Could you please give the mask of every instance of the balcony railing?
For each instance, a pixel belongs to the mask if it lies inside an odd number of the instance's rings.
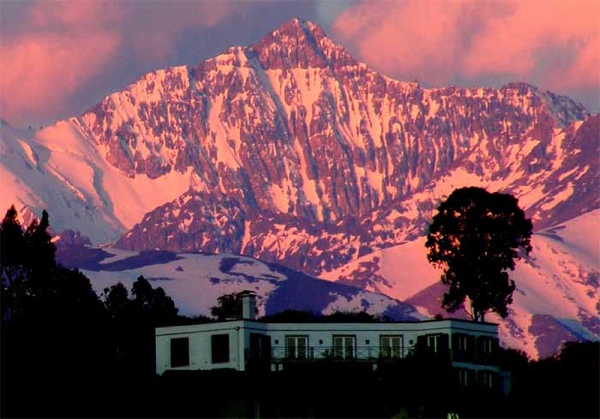
[[[284,346],[276,346],[272,348],[271,359],[274,361],[296,361],[319,360],[355,360],[359,361],[364,360],[394,360],[401,359],[408,355],[411,347],[389,347],[367,346],[342,347],[320,346],[311,346],[304,348],[288,348]]]

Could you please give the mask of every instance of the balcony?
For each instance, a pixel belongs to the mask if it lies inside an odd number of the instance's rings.
[[[411,347],[390,347],[368,346],[337,347],[325,346],[312,346],[305,348],[287,348],[284,346],[272,346],[271,362],[318,361],[368,361],[372,362],[381,360],[384,361],[388,360],[390,361],[402,359],[408,355],[411,351]]]

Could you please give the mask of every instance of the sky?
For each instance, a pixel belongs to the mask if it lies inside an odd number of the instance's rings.
[[[172,66],[197,64],[235,45],[251,45],[294,16],[320,24],[333,41],[347,48],[356,59],[392,78],[408,81],[417,80],[425,87],[452,85],[499,87],[510,81],[524,81],[553,92],[570,96],[593,112],[600,112],[600,0],[227,0],[0,0],[0,116],[16,127],[46,125],[65,118],[80,115],[110,93],[123,89],[148,72]]]

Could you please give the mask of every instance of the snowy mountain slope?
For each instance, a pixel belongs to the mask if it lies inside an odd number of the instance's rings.
[[[35,134],[28,147],[41,149],[43,170],[57,183],[35,201],[14,190],[9,199],[33,205],[36,213],[43,202],[51,214],[66,211],[70,216],[54,218],[57,229],[72,228],[102,242],[129,228],[117,246],[130,249],[204,250],[243,253],[271,261],[301,260],[278,241],[280,227],[294,218],[299,230],[322,230],[335,237],[356,222],[365,226],[352,241],[381,242],[379,235],[370,233],[367,219],[378,216],[372,212],[394,207],[425,190],[458,167],[506,186],[507,176],[522,168],[527,178],[505,190],[516,191],[528,180],[541,176],[538,189],[573,178],[556,197],[563,197],[567,213],[547,209],[541,197],[531,203],[537,217],[551,225],[598,206],[588,193],[588,206],[574,206],[593,185],[585,179],[595,175],[592,150],[597,146],[592,124],[580,145],[572,142],[573,132],[588,115],[584,108],[568,99],[523,83],[509,84],[499,89],[446,87],[426,90],[417,84],[391,80],[353,59],[345,49],[333,43],[317,25],[294,18],[249,47],[235,47],[194,67],[175,67],[147,74],[122,91],[111,94],[80,117],[62,121]],[[292,241],[305,241],[304,248],[324,240],[309,233],[295,239],[292,232],[282,231]],[[320,269],[321,260],[315,266],[291,265],[316,274],[341,265],[333,260]],[[362,249],[344,247],[340,252],[355,255],[373,250],[371,242]],[[217,243],[206,235],[209,230],[225,237]],[[412,223],[418,233],[428,214]],[[589,167],[583,178],[569,169]],[[225,198],[228,215],[219,214]],[[28,173],[17,174],[29,186]],[[61,193],[59,183],[66,185],[68,192]],[[194,198],[202,199],[198,209]]]
[[[160,286],[173,298],[181,313],[188,315],[210,315],[210,308],[216,304],[218,297],[224,294],[250,289],[257,293],[259,315],[271,314],[288,309],[327,313],[335,311],[364,311],[377,315],[383,314],[396,319],[416,319],[423,318],[410,306],[384,295],[341,284],[324,281],[278,265],[267,264],[252,258],[225,254],[214,255],[202,254],[179,254],[163,251],[134,252],[111,249],[107,250],[80,246],[70,246],[59,249],[58,258],[65,266],[78,266],[89,277],[94,288],[98,293],[118,282],[122,282],[128,289],[141,274],[156,286]]]
[[[591,193],[597,184],[598,117],[587,118],[587,111],[568,99],[519,82],[498,89],[422,88],[417,84],[390,80],[353,59],[343,48],[333,44],[317,25],[293,19],[248,48],[235,47],[193,69],[177,68],[148,75],[124,91],[110,96],[81,118],[97,140],[106,146],[115,165],[132,177],[145,173],[152,178],[190,165],[195,168],[194,187],[184,195],[155,209],[124,235],[116,245],[121,248],[244,253],[270,262],[280,261],[318,276],[370,251],[421,236],[435,206],[452,191],[445,188],[452,183],[483,186],[518,195],[538,228],[548,227],[598,207],[598,197]],[[159,148],[160,171],[149,173],[141,162],[151,144]],[[191,153],[195,160],[181,158],[184,149]]]
[[[595,210],[557,226],[539,231],[532,236],[532,251],[528,257],[519,261],[511,276],[517,284],[510,316],[505,320],[490,315],[487,320],[499,322],[502,342],[508,346],[524,350],[532,357],[545,356],[554,353],[564,340],[591,339],[600,339],[600,232],[598,228],[600,221],[600,210]],[[441,272],[435,269],[428,263],[423,237],[411,242],[374,252],[322,276],[323,278],[386,294],[415,306],[423,313],[431,316],[437,314],[447,315],[440,307],[440,298],[446,288],[438,282]],[[548,328],[561,329],[553,331]]]
[[[599,208],[600,195],[596,192],[600,186],[599,151],[600,116],[596,115],[573,124],[565,129],[554,129],[547,142],[531,139],[490,154],[491,145],[473,150],[435,179],[426,187],[414,192],[408,198],[388,203],[359,218],[350,216],[335,223],[308,223],[297,217],[261,213],[253,218],[246,215],[236,231],[239,237],[248,236],[234,251],[253,255],[267,261],[285,261],[290,266],[321,276],[361,256],[380,249],[411,241],[425,234],[435,208],[456,188],[474,186],[512,194],[518,198],[528,217],[532,218],[536,231]],[[164,208],[159,208],[147,216],[134,230],[154,225],[168,232],[173,225],[169,219],[164,217]],[[187,215],[195,210],[182,205],[181,210]],[[169,244],[162,240],[159,245],[169,248]],[[532,174],[532,166],[539,167]]]
[[[377,250],[359,258],[337,269],[328,272],[319,277],[324,279],[358,286],[364,289],[383,293],[403,301],[439,281],[439,271],[432,267],[427,260],[425,248],[425,237],[421,237],[413,241],[400,245]]]
[[[0,128],[0,176],[2,180],[2,192],[0,196],[0,210],[4,211],[14,204],[27,219],[27,214],[40,214],[43,208],[48,210],[55,230],[69,229],[78,231],[99,243],[114,241],[125,229],[153,208],[180,195],[187,190],[189,183],[189,173],[173,173],[156,181],[145,178],[130,179],[124,176],[104,159],[95,144],[88,141],[77,127],[76,120],[72,119],[35,132],[29,132],[29,138],[3,122]]]
[[[600,115],[590,116],[583,107],[569,99],[524,83],[511,83],[498,89],[449,87],[425,89],[418,84],[392,80],[353,59],[345,49],[334,44],[317,25],[293,19],[249,47],[235,47],[194,67],[177,67],[151,72],[121,91],[112,94],[85,113],[29,135],[3,124],[0,134],[1,205],[18,204],[24,217],[48,209],[55,232],[69,227],[90,237],[95,244],[117,240],[116,247],[137,251],[161,249],[176,252],[204,252],[245,254],[269,263],[279,263],[312,275],[335,278],[335,271],[370,255],[371,264],[362,264],[363,275],[343,274],[367,289],[384,289],[394,295],[417,298],[426,309],[437,291],[429,287],[419,293],[420,281],[432,274],[427,267],[405,257],[405,263],[415,268],[412,283],[394,281],[395,266],[375,274],[388,248],[404,244],[416,250],[438,203],[459,186],[479,186],[516,195],[539,232],[599,209]],[[563,323],[527,307],[506,335],[517,342],[522,334],[528,338],[527,348],[532,353],[541,338],[546,347],[561,337],[577,338],[576,327],[583,326],[590,307],[585,293],[571,291],[566,301],[541,294],[540,301],[567,305],[565,319],[579,306],[582,314],[561,333],[547,334],[545,326],[558,330]],[[545,270],[555,253],[575,256],[554,269],[550,289],[569,288],[571,272],[581,252],[545,244],[546,236],[537,247],[542,265],[531,265],[529,276],[549,279]],[[571,241],[573,248],[595,241],[593,227]]]

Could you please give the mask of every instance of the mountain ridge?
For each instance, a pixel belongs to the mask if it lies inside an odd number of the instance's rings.
[[[90,237],[93,243],[112,243],[123,249],[245,254],[268,263],[280,263],[315,276],[328,277],[364,257],[384,249],[411,243],[423,236],[438,203],[458,187],[477,186],[515,195],[539,232],[598,209],[600,115],[591,115],[570,99],[519,81],[495,88],[423,88],[417,83],[392,80],[357,61],[342,47],[335,45],[316,24],[293,19],[252,45],[232,48],[195,66],[173,67],[148,73],[123,90],[109,95],[82,115],[30,133],[15,130],[3,121],[0,128],[0,175],[8,182],[0,201],[6,208],[13,203],[29,215],[47,208],[57,232],[68,227]],[[343,282],[371,278],[361,286],[383,289],[401,280],[395,273],[380,274],[374,261],[357,272],[344,274]],[[536,314],[536,327],[515,325],[504,337],[515,343],[521,335],[532,341],[542,333],[539,325],[550,320],[524,307],[527,320]],[[556,274],[565,287],[584,270],[569,262],[569,268]],[[584,325],[586,316],[599,314],[588,306],[582,314],[572,314],[571,320]]]

